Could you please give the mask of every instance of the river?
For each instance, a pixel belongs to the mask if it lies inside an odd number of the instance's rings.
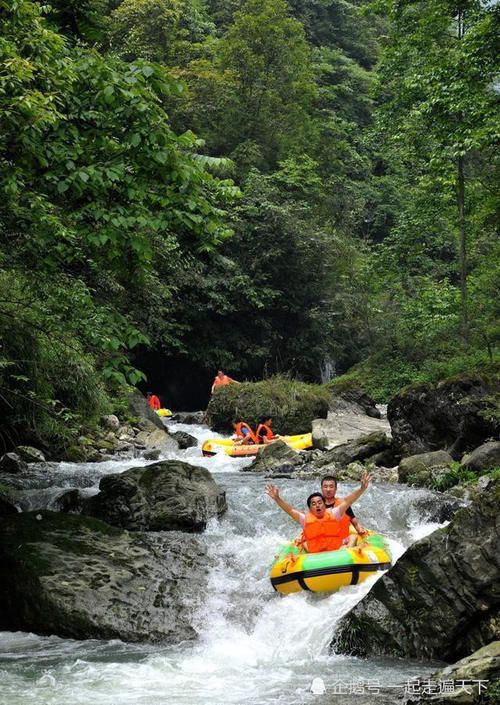
[[[278,546],[297,533],[296,526],[264,493],[265,476],[241,471],[250,460],[201,457],[200,447],[167,455],[207,467],[227,494],[228,512],[219,520],[212,520],[201,537],[212,562],[209,587],[201,605],[193,608],[192,623],[199,635],[198,641],[169,646],[127,644],[120,641],[72,640],[20,632],[0,632],[0,705],[267,705],[305,705],[311,703],[352,705],[391,704],[404,694],[407,679],[431,674],[441,664],[388,658],[364,659],[337,654],[330,647],[338,620],[358,602],[380,576],[374,576],[357,586],[346,587],[334,594],[298,594],[283,596],[274,592],[268,578],[269,567]],[[362,524],[387,535],[395,560],[413,542],[437,528],[436,524],[423,523],[413,504],[428,492],[399,485],[372,485],[353,508]],[[101,476],[145,463],[136,460],[95,464],[52,464],[47,468],[32,469],[29,476],[16,480],[23,509],[47,507],[64,488],[79,487],[93,494]],[[277,482],[283,497],[295,507],[302,507],[308,494],[318,489],[316,482],[284,479]],[[201,440],[213,434],[204,426],[184,426],[177,424],[172,428],[187,431]],[[311,683],[321,677],[326,694],[311,693]],[[346,494],[358,485],[341,482],[339,494]]]

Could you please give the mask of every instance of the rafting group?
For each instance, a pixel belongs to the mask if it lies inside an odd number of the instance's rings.
[[[279,434],[275,434],[271,427],[273,421],[271,415],[264,415],[261,419],[255,431],[253,431],[250,425],[246,422],[239,418],[234,418],[232,424],[234,431],[233,443],[249,445],[254,444],[260,445],[267,444],[279,438]]]
[[[338,590],[341,586],[357,584],[376,572],[391,567],[391,555],[386,542],[382,536],[366,529],[355,519],[351,506],[368,488],[370,477],[366,472],[362,475],[360,487],[343,499],[336,497],[337,484],[335,478],[328,476],[323,479],[321,485],[322,492],[313,492],[307,499],[308,511],[302,512],[293,508],[280,495],[278,488],[272,484],[268,484],[265,489],[266,494],[274,500],[280,508],[302,527],[302,534],[296,539],[282,546],[271,568],[270,579],[275,590],[285,594],[305,590],[317,592]]]
[[[233,457],[244,457],[257,455],[259,449],[278,440],[282,441],[290,447],[296,450],[312,447],[312,434],[308,433],[291,436],[284,436],[274,433],[272,426],[273,418],[269,414],[262,417],[255,431],[248,423],[239,418],[234,418],[232,422],[234,433],[230,439],[207,439],[202,446],[203,455],[209,457],[221,452]]]

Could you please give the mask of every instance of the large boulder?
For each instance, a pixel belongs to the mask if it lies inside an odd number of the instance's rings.
[[[408,387],[393,398],[388,405],[388,418],[391,425],[393,438],[396,446],[404,457],[433,450],[445,449],[456,459],[460,459],[464,452],[470,451],[491,438],[498,438],[500,431],[499,401],[500,397],[500,379],[494,376],[464,375],[445,380],[437,384],[419,384]]]
[[[449,471],[454,461],[452,457],[445,451],[441,450],[439,451],[430,452],[415,455],[402,459],[398,468],[398,477],[400,483],[405,483],[423,487],[430,485],[433,479],[437,479],[443,470]]]
[[[175,451],[179,449],[179,445],[177,440],[168,434],[163,426],[161,429],[154,426],[147,420],[143,420],[141,424],[142,429],[136,434],[135,441],[138,447],[142,446],[146,448],[160,449],[163,452]]]
[[[296,466],[301,465],[303,461],[299,453],[288,446],[282,441],[278,440],[270,444],[261,446],[257,455],[251,465],[242,470],[254,472],[265,472],[271,470],[277,471],[279,468],[281,471],[284,467],[286,471],[293,471]]]
[[[255,428],[263,416],[270,415],[273,420],[273,430],[281,435],[292,435],[311,432],[313,418],[326,418],[330,392],[324,387],[304,383],[282,377],[278,377],[255,383],[233,384],[217,387],[208,405],[206,415],[207,422],[214,431],[228,432],[232,429],[231,420],[239,416]]]
[[[500,480],[492,481],[476,502],[456,513],[452,523],[415,543],[375,585],[370,592],[340,623],[336,638],[336,650],[361,655],[388,655],[442,660],[453,662],[470,654],[500,636],[500,556],[498,548],[498,504],[500,496]]]
[[[190,425],[202,425],[205,421],[205,411],[196,411],[194,412],[175,412],[174,416],[175,422]]]
[[[461,461],[461,467],[479,473],[484,470],[496,467],[500,467],[500,441],[490,441],[476,448],[470,453],[465,455]]]
[[[168,460],[141,467],[131,469],[119,474],[108,475],[102,478],[99,486],[100,492],[85,501],[83,510],[85,514],[96,517],[112,525],[132,530],[151,530],[156,531],[179,530],[190,532],[203,531],[209,519],[223,514],[227,508],[225,492],[216,485],[208,470],[176,460]]]
[[[328,386],[332,393],[329,405],[329,409],[336,414],[342,414],[368,416],[377,419],[381,419],[381,414],[374,400],[354,383],[348,380],[343,380],[339,381],[333,380]]]
[[[337,467],[345,467],[351,463],[357,461],[363,461],[369,459],[373,456],[391,447],[391,440],[382,432],[374,432],[347,443],[342,444],[324,452],[317,458],[311,461],[312,466],[325,471],[329,469],[333,472]]]
[[[27,471],[28,467],[27,463],[16,453],[12,452],[9,452],[0,457],[0,472],[12,473],[13,474],[21,473]]]
[[[193,436],[183,431],[176,431],[171,434],[172,438],[176,440],[180,449],[187,449],[191,447],[197,447],[198,443],[197,439]]]
[[[418,497],[411,502],[411,517],[417,516],[420,524],[429,522],[442,524],[451,521],[459,509],[467,505],[467,502],[451,495],[444,493],[434,491],[425,493],[425,497],[420,498]]]
[[[387,420],[370,417],[357,412],[354,413],[348,412],[341,413],[329,411],[326,419],[315,419],[312,424],[312,433],[313,447],[324,450],[333,448],[340,445],[359,439],[372,433],[383,433],[390,437],[391,431],[390,425]]]
[[[44,453],[40,450],[31,446],[17,446],[15,451],[22,460],[27,463],[44,463],[46,460]]]
[[[161,419],[156,412],[151,409],[147,400],[138,390],[134,390],[129,398],[129,410],[138,420],[145,419],[149,421],[158,428],[164,430],[164,425]]]
[[[87,517],[41,511],[20,513],[0,521],[0,630],[20,630],[71,638],[121,639],[128,642],[165,642],[175,644],[196,636],[192,615],[195,607],[206,590],[207,561],[196,537],[170,534],[162,536],[135,535],[113,528],[98,520]]]

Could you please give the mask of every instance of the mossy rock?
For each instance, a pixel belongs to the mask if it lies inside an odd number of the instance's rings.
[[[327,418],[330,390],[319,385],[313,385],[282,377],[275,377],[256,383],[235,384],[217,387],[209,403],[206,414],[207,422],[214,431],[227,432],[232,430],[231,420],[235,417],[241,417],[255,428],[263,416],[270,415],[273,420],[273,430],[283,435],[289,435],[310,432],[312,428],[312,421],[317,418]]]
[[[20,630],[77,639],[118,639],[129,642],[145,641],[167,643],[178,643],[197,636],[191,625],[193,606],[206,591],[208,560],[203,554],[202,545],[192,536],[186,538],[181,534],[159,540],[112,527],[95,518],[42,511],[21,513],[3,518],[0,522],[0,629],[12,631]]]
[[[88,458],[88,452],[85,448],[75,445],[71,445],[63,454],[63,460],[70,462],[86,462]]]

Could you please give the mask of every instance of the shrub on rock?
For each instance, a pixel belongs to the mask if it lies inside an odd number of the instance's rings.
[[[273,430],[282,435],[291,435],[310,432],[314,418],[326,418],[330,396],[329,389],[317,385],[313,385],[282,377],[275,377],[256,383],[233,384],[217,387],[209,403],[206,414],[208,424],[214,431],[227,432],[232,431],[231,420],[238,415],[254,427],[260,422],[262,416],[271,415],[273,419]]]

